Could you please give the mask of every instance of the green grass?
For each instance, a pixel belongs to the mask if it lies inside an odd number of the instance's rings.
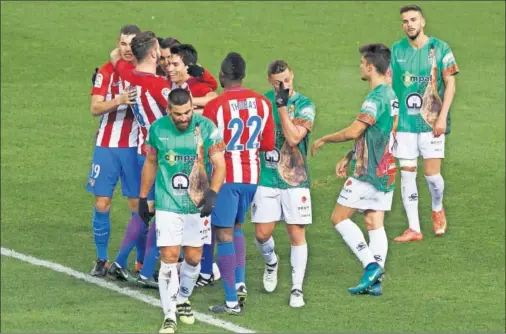
[[[353,121],[369,87],[359,79],[358,45],[374,41],[390,44],[403,37],[398,12],[401,2],[88,2],[1,2],[1,156],[1,245],[88,273],[95,258],[91,228],[92,198],[85,190],[98,120],[90,117],[89,106],[92,70],[106,61],[122,24],[135,23],[144,29],[194,44],[199,52],[199,61],[216,75],[221,61],[228,51],[239,51],[247,60],[246,86],[262,92],[268,89],[266,66],[272,59],[285,58],[295,71],[297,88],[315,102],[317,114],[313,138],[339,130]],[[504,104],[504,2],[423,2],[428,33],[447,41],[453,50],[461,71],[457,78],[457,92],[452,111],[452,133],[448,139],[443,171],[449,234],[440,240],[432,237],[430,198],[424,178],[419,172],[420,215],[425,242],[401,245],[390,242],[384,297],[351,297],[346,289],[356,283],[362,271],[358,263],[328,220],[343,182],[334,177],[335,162],[351,147],[351,143],[325,147],[316,158],[310,158],[314,223],[308,230],[309,260],[305,284],[306,308],[297,311],[287,307],[290,287],[289,244],[283,225],[274,233],[281,263],[279,288],[270,296],[262,291],[262,259],[252,244],[252,224],[246,224],[249,301],[244,316],[223,319],[262,332],[409,331],[422,332],[475,331],[505,331],[504,268],[504,183]],[[1,332],[39,331],[43,332],[156,331],[162,318],[159,309],[54,272],[2,257]],[[111,213],[112,227],[109,256],[116,254],[129,215],[126,201],[116,192]],[[392,209],[385,220],[390,241],[407,227],[398,188]],[[200,311],[223,299],[221,285],[194,293],[194,306]],[[202,323],[181,327],[181,331],[218,330]]]

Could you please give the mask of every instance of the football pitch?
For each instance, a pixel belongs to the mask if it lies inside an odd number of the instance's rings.
[[[379,41],[389,46],[402,37],[399,9],[404,2],[18,2],[1,1],[1,332],[158,332],[163,316],[157,303],[159,292],[116,283],[98,283],[87,276],[96,258],[91,223],[93,197],[85,191],[99,118],[92,118],[89,109],[92,71],[107,61],[122,25],[131,23],[164,37],[171,36],[197,47],[199,62],[217,77],[221,61],[230,50],[241,53],[248,64],[245,85],[262,93],[268,90],[267,64],[274,59],[285,59],[295,71],[295,88],[312,99],[316,107],[316,119],[312,140],[345,127],[353,121],[370,87],[360,80],[358,46]],[[234,325],[260,332],[505,332],[505,191],[505,122],[505,71],[504,2],[437,2],[419,2],[427,19],[426,33],[445,40],[452,48],[460,69],[452,112],[452,133],[448,136],[443,171],[445,182],[445,206],[450,230],[444,238],[433,238],[430,195],[422,172],[418,173],[420,219],[425,238],[423,242],[398,245],[392,241],[408,226],[397,186],[392,211],[385,216],[389,249],[382,297],[351,296],[346,289],[356,284],[362,275],[362,267],[330,224],[330,215],[344,180],[335,178],[335,165],[353,143],[326,145],[309,163],[312,183],[313,221],[307,232],[309,256],[304,288],[306,307],[292,310],[288,305],[291,284],[290,247],[284,226],[278,226],[274,236],[280,260],[279,283],[275,292],[268,295],[262,288],[263,260],[253,244],[253,226],[246,222],[248,303],[242,316],[210,316],[206,307],[223,301],[222,283],[194,292],[193,305],[204,320],[190,326],[179,323],[178,332],[222,332]],[[115,256],[131,213],[117,188],[111,211],[110,259]],[[37,266],[24,255],[51,262],[46,266]],[[24,256],[16,257],[3,249],[11,249]],[[361,215],[353,218],[363,228]]]

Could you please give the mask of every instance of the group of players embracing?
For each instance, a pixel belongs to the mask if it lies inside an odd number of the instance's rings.
[[[191,44],[182,44],[174,38],[160,38],[150,31],[142,32],[136,25],[125,25],[120,31],[117,48],[111,52],[109,61],[94,73],[91,106],[92,115],[101,117],[87,188],[95,197],[93,228],[98,258],[91,275],[102,277],[107,275],[147,287],[158,288],[165,318],[159,333],[175,333],[178,319],[190,325],[195,321],[190,298],[195,287],[204,287],[221,277],[225,296],[224,304],[208,307],[214,313],[241,314],[247,301],[245,237],[242,228],[247,212],[251,207],[251,220],[255,227],[255,243],[265,262],[263,284],[267,293],[276,290],[279,260],[272,235],[277,222],[284,221],[291,245],[292,286],[289,295],[289,305],[295,308],[304,306],[303,284],[308,258],[305,226],[313,223],[307,155],[310,148],[309,138],[315,119],[315,107],[310,99],[294,89],[294,73],[285,60],[275,60],[267,66],[267,79],[274,89],[264,94],[245,88],[246,62],[240,54],[231,51],[223,59],[219,73],[219,82],[224,90],[220,96],[215,92],[218,86],[212,74],[198,63],[197,51]],[[348,290],[353,294],[381,295],[388,242],[384,227],[384,214],[391,209],[396,172],[396,157],[401,165],[402,198],[411,227],[395,240],[401,242],[422,240],[418,218],[416,179],[416,162],[419,154],[423,155],[426,176],[433,199],[434,230],[437,236],[446,233],[446,220],[442,204],[443,181],[439,171],[444,152],[444,137],[447,132],[448,114],[455,86],[453,75],[459,73],[453,55],[445,42],[424,34],[425,21],[419,6],[408,6],[401,9],[404,30],[408,37],[394,44],[392,51],[382,43],[363,45],[358,50],[361,79],[368,82],[371,89],[352,124],[340,131],[314,141],[311,149],[313,156],[325,143],[355,140],[353,148],[336,165],[336,175],[346,179],[348,167],[352,169],[337,200],[331,219],[334,227],[363,265],[364,273],[358,285]],[[110,208],[114,190],[119,179],[131,212],[131,217],[115,261],[109,262],[107,250],[110,233]],[[363,213],[370,240],[368,244],[361,230],[351,219],[357,211]],[[136,277],[127,269],[128,255],[136,247]],[[215,243],[218,260],[214,264]],[[160,257],[160,270],[154,271]]]

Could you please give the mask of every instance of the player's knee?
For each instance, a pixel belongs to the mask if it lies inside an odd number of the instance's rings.
[[[417,171],[417,159],[399,159],[399,161],[400,169],[404,171],[415,172]]]
[[[107,197],[96,197],[95,203],[95,207],[97,211],[101,212],[105,212],[110,211],[111,205],[111,199]]]
[[[270,231],[260,229],[255,231],[255,237],[257,241],[261,244],[263,244],[269,240],[271,238],[272,234]]]
[[[217,227],[215,231],[216,239],[219,242],[233,242],[233,228],[225,228]]]
[[[176,263],[178,259],[179,255],[179,247],[164,247],[160,248],[160,260],[166,263]]]
[[[289,235],[290,241],[292,246],[300,246],[306,244],[305,233],[305,227],[306,226],[302,225],[292,224],[294,225],[287,225],[287,230]]]
[[[183,251],[184,255],[184,259],[189,265],[193,266],[197,266],[200,262],[202,258],[202,247],[184,247]]]

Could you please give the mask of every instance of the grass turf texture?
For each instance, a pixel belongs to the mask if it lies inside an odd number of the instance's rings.
[[[95,257],[91,226],[92,198],[85,190],[98,120],[89,116],[90,73],[107,60],[121,26],[127,23],[193,44],[199,52],[199,61],[217,77],[220,62],[229,50],[241,53],[247,61],[246,86],[263,92],[270,88],[266,80],[266,64],[275,59],[286,59],[295,71],[296,88],[315,102],[317,114],[313,138],[339,130],[353,121],[369,88],[359,77],[358,45],[376,41],[391,44],[403,37],[398,12],[401,2],[113,2],[5,2],[1,2],[1,169],[1,245],[88,273]],[[453,131],[448,139],[443,171],[449,234],[442,239],[433,238],[429,192],[421,171],[418,176],[421,224],[426,241],[414,244],[396,244],[391,240],[408,226],[397,187],[392,211],[387,215],[386,228],[390,243],[383,297],[349,296],[347,288],[357,283],[363,270],[330,223],[329,217],[343,182],[334,177],[335,162],[351,147],[351,143],[328,145],[310,160],[314,223],[308,230],[309,258],[304,290],[307,306],[297,311],[287,306],[291,281],[288,240],[283,225],[274,234],[281,261],[278,289],[270,296],[262,291],[263,262],[252,241],[252,225],[246,223],[248,303],[243,317],[227,317],[223,319],[261,332],[370,331],[503,331],[504,324],[504,2],[422,2],[427,20],[427,32],[450,43],[462,72],[457,76],[457,93],[452,110]],[[161,310],[41,268],[2,257],[2,332],[29,331],[155,331],[161,323]],[[130,214],[126,202],[117,190],[113,200],[109,257],[114,258]],[[223,301],[221,285],[195,292],[192,302],[196,309],[205,312],[208,305]],[[200,322],[197,327],[181,326],[180,331],[217,329]],[[362,226],[362,216],[353,219]]]

